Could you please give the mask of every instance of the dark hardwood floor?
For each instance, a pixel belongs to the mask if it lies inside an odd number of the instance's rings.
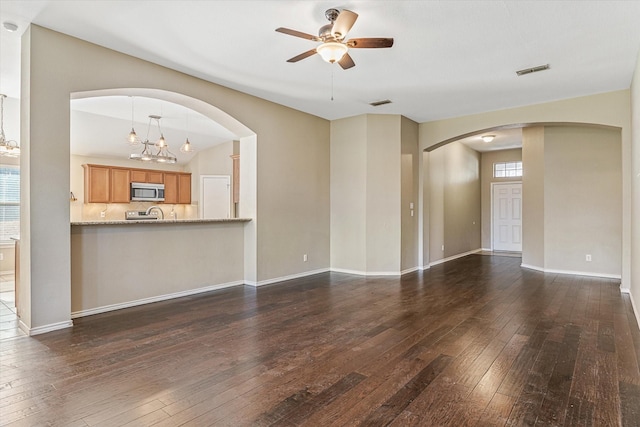
[[[621,294],[616,280],[547,274],[520,268],[519,258],[473,255],[399,278],[366,278],[330,272],[260,288],[240,287],[78,319],[72,329],[1,342],[0,424],[15,426],[213,426],[324,426],[335,425],[500,426],[505,425],[640,426],[640,335],[628,295]]]

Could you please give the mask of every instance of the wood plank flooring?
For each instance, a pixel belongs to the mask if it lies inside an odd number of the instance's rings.
[[[640,426],[640,334],[628,295],[621,294],[616,280],[548,274],[520,268],[519,258],[472,255],[424,271],[393,278],[372,278],[326,273],[259,288],[239,287],[77,319],[72,329],[0,342],[0,425],[19,426],[344,426],[519,426],[523,425],[614,426]]]

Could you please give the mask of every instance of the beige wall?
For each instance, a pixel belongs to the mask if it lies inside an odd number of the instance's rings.
[[[640,52],[639,52],[633,77],[631,88],[631,100],[632,120],[631,127],[632,131],[631,144],[631,184],[632,188],[631,195],[631,248],[630,253],[631,263],[631,279],[628,286],[630,290],[632,301],[634,304],[636,317],[640,324]]]
[[[245,180],[244,189],[256,188],[257,207],[253,208],[250,201],[242,204],[257,214],[245,231],[245,252],[254,253],[254,273],[245,270],[245,277],[257,282],[324,268],[329,264],[329,122],[325,120],[220,86],[129,56],[36,26],[31,26],[22,38],[22,142],[27,147],[20,158],[24,177],[22,189],[23,202],[21,214],[24,223],[21,233],[25,243],[21,249],[25,272],[23,276],[22,320],[29,329],[69,324],[71,284],[69,220],[70,210],[68,199],[70,178],[69,127],[69,100],[72,93],[117,88],[141,88],[158,89],[210,103],[241,123],[229,119],[224,123],[243,140],[257,134],[257,161],[244,155],[245,163],[256,172],[256,184]],[[309,253],[309,262],[303,264],[302,253]],[[55,242],[59,250],[49,251],[50,242]],[[253,241],[246,241],[247,231],[254,234]]]
[[[453,142],[429,153],[430,189],[431,194],[429,199],[430,219],[430,263],[471,251],[480,249],[481,245],[480,238],[481,203],[480,186],[480,154],[474,150],[459,142]]]
[[[418,147],[418,124],[402,116],[401,121],[401,272],[419,267],[418,252],[419,238],[418,220],[419,216],[418,181],[418,174],[420,157]]]
[[[594,95],[485,113],[424,123],[420,124],[420,148],[425,149],[465,135],[485,132],[497,127],[518,124],[551,123],[596,124],[621,128],[622,152],[622,288],[628,288],[630,279],[631,245],[631,135],[630,90],[622,90]],[[523,160],[526,160],[523,147]]]
[[[367,171],[366,167],[367,145],[367,116],[363,115],[334,121],[331,122],[331,249],[331,268],[343,270],[366,272],[366,201]]]
[[[400,157],[401,149],[401,123],[400,116],[390,115],[367,115],[367,149],[366,166],[367,170],[366,205],[367,209],[366,226],[367,272],[371,274],[380,273],[399,273],[401,262],[401,167]]]
[[[545,127],[544,140],[545,181],[544,186],[545,232],[545,269],[617,276],[621,273],[622,226],[621,143],[619,130],[569,126],[565,127]],[[592,255],[592,262],[586,262],[586,254]]]
[[[84,315],[146,299],[192,292],[213,287],[243,283],[243,236],[245,223],[206,224],[196,223],[177,224],[130,224],[115,226],[71,226],[71,274],[72,278],[71,297],[71,311],[77,315]]]
[[[530,127],[522,129],[522,146],[523,176],[522,180],[523,192],[523,240],[522,265],[544,270],[545,248],[545,231],[544,214],[545,210],[544,183],[545,170],[544,153],[544,127]]]
[[[522,160],[522,149],[513,149],[485,152],[481,153],[480,171],[481,187],[481,244],[484,249],[492,249],[491,235],[492,219],[492,183],[497,182],[512,182],[521,181],[521,177],[495,178],[493,175],[493,164],[499,162],[510,162]]]
[[[332,241],[331,248],[332,269],[364,274],[399,274],[401,267],[401,169],[402,121],[399,115],[364,115],[335,121],[331,125],[331,237]]]

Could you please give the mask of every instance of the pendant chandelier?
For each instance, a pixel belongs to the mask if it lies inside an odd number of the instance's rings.
[[[20,154],[20,148],[18,142],[14,140],[8,140],[5,135],[4,128],[4,111],[3,106],[6,95],[0,93],[0,156],[13,157],[18,157]]]
[[[127,139],[131,145],[143,145],[143,150],[139,153],[134,153],[130,154],[129,159],[147,162],[165,163],[170,164],[176,163],[177,160],[174,154],[169,151],[168,145],[163,135],[160,125],[161,116],[155,115],[149,115],[149,121],[146,140],[140,143],[132,125],[132,129]],[[153,143],[149,141],[149,135],[152,123],[155,120],[160,137],[157,141]]]

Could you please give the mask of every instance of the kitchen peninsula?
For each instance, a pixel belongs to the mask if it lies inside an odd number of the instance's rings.
[[[244,240],[245,226],[252,220],[245,218],[225,219],[131,220],[80,221],[71,223],[71,301],[72,317],[79,317],[162,300],[195,294],[221,288],[243,284],[244,270]]]
[[[200,185],[201,175],[220,175],[233,176],[234,143],[228,142],[197,153],[193,161],[185,165],[148,163],[133,163],[128,159],[91,157],[78,155],[71,155],[70,210],[71,263],[71,316],[75,318],[167,299],[186,296],[221,288],[243,284],[245,276],[245,232],[254,225],[251,218],[203,218]],[[237,200],[230,194],[227,198],[229,207],[227,215],[236,212]],[[232,190],[237,190],[239,181],[236,176],[231,182]],[[154,188],[162,192],[149,195],[148,190]]]

